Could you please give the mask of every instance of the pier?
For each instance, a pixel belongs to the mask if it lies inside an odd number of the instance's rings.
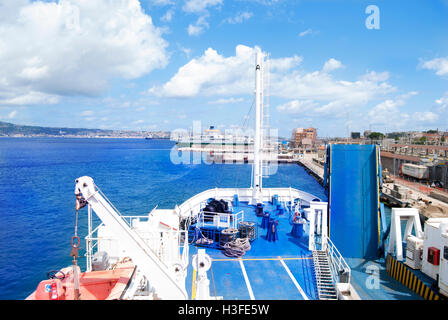
[[[324,173],[324,168],[312,160],[317,158],[317,154],[304,154],[302,158],[301,156],[296,162],[300,165],[322,185],[323,185]]]
[[[381,200],[392,207],[410,207],[417,208],[425,217],[434,218],[446,217],[448,213],[448,193],[426,186],[420,183],[406,180],[400,177],[391,175],[389,182],[383,183],[381,196]]]
[[[231,146],[222,146],[220,145],[216,146],[202,145],[204,146],[186,147],[179,147],[177,151],[184,152],[193,152],[204,153],[206,161],[210,163],[224,164],[247,163],[253,163],[254,157],[253,153],[247,150],[236,149],[232,149]],[[282,152],[278,152],[272,148],[271,149],[263,152],[263,157],[264,161],[280,163],[298,163],[298,155],[292,153]]]

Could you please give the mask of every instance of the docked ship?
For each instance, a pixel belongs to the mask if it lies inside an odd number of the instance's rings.
[[[364,273],[353,267],[370,259],[375,260],[382,251],[388,272],[395,269],[403,258],[399,226],[393,225],[392,239],[386,245],[384,236],[387,232],[384,211],[379,202],[381,172],[378,146],[328,146],[325,170],[325,182],[329,197],[327,202],[305,191],[289,187],[277,188],[263,188],[263,179],[267,165],[263,153],[264,141],[262,129],[264,53],[257,51],[255,59],[255,127],[251,183],[249,188],[216,188],[203,191],[171,209],[154,208],[147,216],[123,216],[90,177],[85,176],[75,179],[76,213],[88,213],[88,233],[86,237],[86,267],[83,273],[78,265],[80,240],[76,231],[72,241],[72,266],[49,272],[48,279],[41,281],[28,299],[45,300],[109,300],[113,299],[136,300],[222,300],[276,299],[293,300],[333,300],[372,299],[398,297],[395,293],[405,288],[397,285],[396,289],[380,290],[371,294],[366,287]],[[353,176],[342,172],[341,165],[353,166]],[[423,232],[417,227],[415,238],[424,239]],[[100,219],[99,225],[93,225],[93,214]],[[337,159],[351,151],[343,163]],[[445,230],[447,225],[438,223],[438,230]],[[448,249],[444,254],[436,259],[447,259]],[[405,234],[412,236],[412,228],[408,227]],[[383,281],[396,281],[391,276]],[[394,211],[393,220],[400,215]],[[437,260],[441,267],[447,263]],[[350,183],[351,178],[360,183]],[[360,162],[369,164],[368,169]]]
[[[209,128],[204,130],[203,134],[195,134],[191,133],[186,135],[176,135],[171,139],[174,141],[181,147],[187,146],[192,147],[196,145],[228,145],[226,144],[235,145],[235,144],[242,145],[253,145],[253,138],[244,135],[232,134],[222,134],[221,131],[214,126],[210,126]]]

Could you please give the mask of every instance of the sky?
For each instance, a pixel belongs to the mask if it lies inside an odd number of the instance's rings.
[[[369,130],[384,132],[438,129],[448,131],[448,0],[370,0],[126,0],[62,0],[56,1],[0,0],[0,121],[39,126],[139,130],[160,130],[191,129],[195,120],[200,122],[203,129],[213,125],[223,131],[252,124],[254,93],[254,52],[261,49],[267,56],[265,78],[266,96],[265,107],[269,107],[270,127],[278,130],[281,136],[290,136],[294,127],[316,127],[320,137],[338,136],[345,137],[348,132]]]

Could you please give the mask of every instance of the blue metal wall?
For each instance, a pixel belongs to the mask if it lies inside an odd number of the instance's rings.
[[[354,145],[336,144],[327,146],[327,162],[325,179],[329,194],[329,209],[328,213],[329,223],[329,234],[330,238],[344,257],[359,258],[378,258],[379,238],[379,215],[380,211],[379,196],[379,174],[380,170],[378,161],[379,149],[376,145]]]

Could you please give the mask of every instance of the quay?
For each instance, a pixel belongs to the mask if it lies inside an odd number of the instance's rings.
[[[409,181],[397,176],[391,174],[385,179],[384,175],[387,171],[383,173],[384,184],[383,182],[380,195],[381,201],[391,207],[405,207],[416,208],[426,217],[430,218],[448,217],[448,193],[421,184],[421,183]],[[317,159],[317,154],[313,153],[308,153],[297,159],[297,163],[300,165],[322,185],[324,177],[324,168]]]
[[[303,157],[299,157],[296,162],[300,165],[322,185],[323,185],[324,175],[324,167],[314,161],[315,157],[313,157],[317,154],[303,154]]]

